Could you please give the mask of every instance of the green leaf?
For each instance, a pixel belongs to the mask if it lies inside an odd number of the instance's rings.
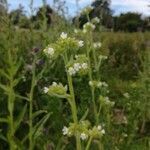
[[[82,117],[80,121],[81,121],[85,120],[89,112],[89,110],[88,108]]]
[[[27,109],[27,103],[23,108],[19,115],[18,116],[14,124],[15,132],[17,130],[24,117],[25,113]]]
[[[26,97],[22,96],[18,94],[15,94],[16,98],[23,99],[27,101],[28,101],[30,100]]]
[[[49,118],[52,113],[49,113],[43,117],[34,127],[33,132],[33,137],[35,141],[41,134],[41,132],[44,127],[44,125]]]
[[[4,84],[0,84],[0,88],[4,90],[6,92],[8,92],[9,91],[7,86],[3,85]]]
[[[9,75],[8,75],[4,70],[0,69],[0,74],[7,78],[8,79],[10,79]]]
[[[13,87],[14,87],[20,82],[21,78],[17,79],[14,79],[13,82]]]
[[[4,118],[0,118],[0,122],[4,123],[8,123],[8,119]]]
[[[1,139],[6,142],[7,142],[7,138],[0,132],[0,139]]]
[[[47,113],[47,111],[45,110],[38,110],[40,111],[35,111],[37,112],[33,113],[32,118],[33,119],[37,117],[39,115],[43,113]]]

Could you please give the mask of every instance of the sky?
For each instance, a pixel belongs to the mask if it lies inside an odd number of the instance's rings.
[[[121,13],[130,12],[128,11],[141,13],[145,16],[150,16],[150,0],[111,0],[111,9],[113,10],[114,14],[115,15],[119,15]],[[9,7],[9,11],[10,10],[16,9],[19,5],[20,4],[24,6],[24,8],[29,15],[30,15],[29,7],[30,3],[30,0],[8,0]],[[77,9],[76,4],[76,0],[66,0],[66,5],[68,8],[68,12],[69,16],[75,16]],[[81,9],[85,7],[86,6],[90,5],[93,1],[94,0],[78,0],[79,2],[79,8]],[[39,6],[42,6],[42,0],[33,0],[34,4],[35,5],[33,5],[36,11]],[[53,5],[53,0],[47,0],[47,4]]]

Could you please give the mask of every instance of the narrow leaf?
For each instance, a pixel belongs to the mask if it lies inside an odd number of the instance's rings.
[[[27,109],[27,105],[26,104],[18,116],[16,120],[14,125],[15,129],[16,130],[17,130],[24,117],[25,113]]]
[[[32,118],[33,119],[37,117],[38,116],[43,113],[47,113],[47,111],[45,110],[38,110],[40,111],[35,111],[37,112],[33,113]]]

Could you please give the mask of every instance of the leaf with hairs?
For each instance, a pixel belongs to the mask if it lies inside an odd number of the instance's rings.
[[[0,122],[3,123],[8,123],[8,119],[4,118],[0,118]]]
[[[4,71],[5,70],[0,69],[0,74],[8,79],[10,79],[9,75]]]
[[[45,110],[38,110],[40,111],[35,111],[37,112],[33,113],[32,118],[33,119],[37,117],[38,116],[43,113],[47,113],[47,111]]]
[[[23,108],[19,115],[18,116],[14,124],[15,132],[19,127],[19,126],[23,119],[26,111],[27,109],[27,103]]]
[[[89,112],[89,110],[88,108],[82,117],[80,121],[81,121],[85,120]]]
[[[44,125],[49,118],[52,113],[49,113],[43,117],[34,127],[33,132],[33,137],[35,141],[41,134],[42,128],[43,130]]]

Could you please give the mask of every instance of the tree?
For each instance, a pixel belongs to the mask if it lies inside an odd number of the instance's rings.
[[[20,21],[22,18],[26,18],[25,12],[24,11],[24,7],[20,4],[18,9],[14,10],[9,13],[9,16],[11,20],[14,25],[19,25]]]
[[[90,5],[94,8],[93,9],[90,13],[89,15],[90,19],[95,18],[93,17],[97,17],[101,19],[101,24],[107,28],[111,28],[113,27],[113,23],[112,12],[110,8],[110,0],[96,0]],[[86,15],[82,15],[79,17],[80,27],[81,27],[88,21]],[[77,17],[73,19],[74,23]]]
[[[0,16],[1,16],[7,13],[7,0],[0,0]]]
[[[47,27],[50,26],[50,25],[52,21],[52,17],[51,17],[53,12],[52,8],[48,5],[47,5],[40,7],[37,12],[36,15],[32,16],[31,19],[34,23],[35,24],[35,28],[38,28],[39,29],[42,23],[45,23]]]
[[[120,16],[117,17],[114,17],[114,30],[116,31],[120,31],[118,30],[122,31],[131,32],[137,32],[140,28],[142,31],[144,23],[141,17],[141,14],[129,12],[125,14],[121,14]]]

